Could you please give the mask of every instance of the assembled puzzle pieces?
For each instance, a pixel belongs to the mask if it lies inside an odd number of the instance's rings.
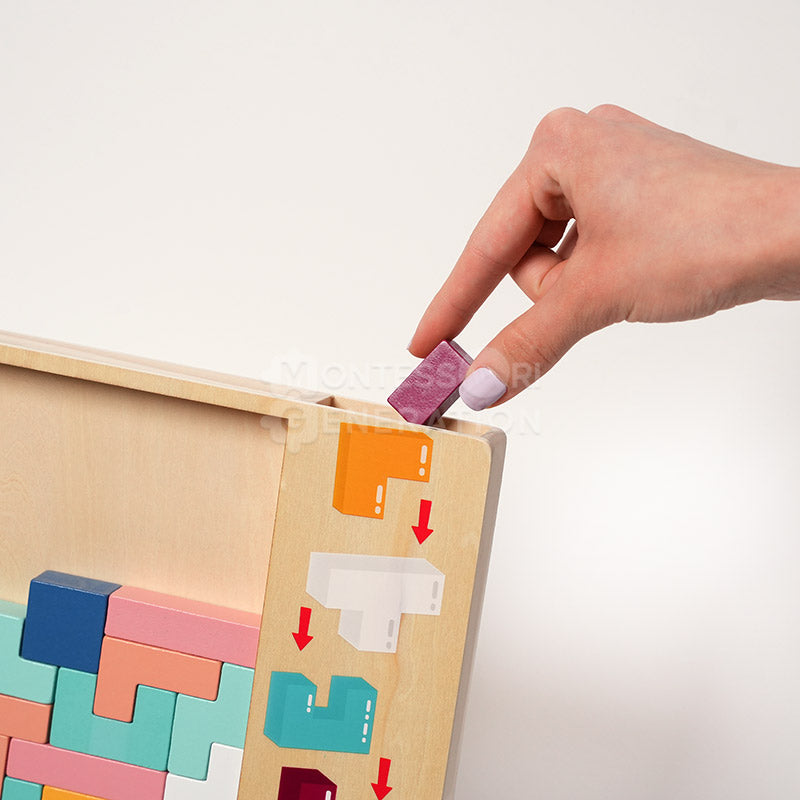
[[[24,659],[20,656],[23,629],[26,613],[26,605],[0,600],[0,693],[35,702],[51,704],[53,700],[57,668],[52,665]]]
[[[219,661],[232,663],[251,668],[255,666],[256,655],[261,618],[259,614],[229,608],[134,587],[125,586],[114,592],[109,601],[105,633],[109,636]]]
[[[43,790],[42,785],[9,777],[5,777],[2,783],[2,796],[3,800],[42,800]]]
[[[103,641],[96,690],[94,697],[94,714],[126,722],[132,721],[137,698],[137,686],[142,685],[211,700],[216,699],[219,683],[221,667],[221,662],[166,649],[105,636]]]
[[[7,768],[7,775],[22,781],[53,786],[75,792],[101,797],[107,800],[163,800],[166,773],[99,757],[57,748],[51,745],[34,743],[14,738],[10,743]]]
[[[127,586],[51,571],[31,580],[28,606],[0,600],[0,797],[11,800],[164,800],[167,774],[173,775],[167,798],[235,800],[252,689],[260,615]]]
[[[397,410],[406,421],[417,424],[433,424],[449,409],[458,397],[458,390],[472,361],[471,357],[454,341],[443,341],[424,359],[388,398],[388,403]]]
[[[201,780],[188,778],[171,773],[167,775],[164,796],[164,800],[236,800],[240,778],[243,753],[243,749],[215,743],[211,746],[211,752],[207,779]]]
[[[248,715],[253,685],[254,669],[227,663],[222,666],[217,699],[211,701],[182,694],[177,698],[168,765],[168,772],[199,780],[206,780],[209,764],[209,757],[213,742],[239,748],[244,748]]]
[[[50,736],[50,743],[54,746],[156,770],[166,770],[171,736],[176,696],[174,692],[148,686],[139,686],[132,722],[124,722],[97,715],[92,712],[98,676],[61,667],[59,670]]]

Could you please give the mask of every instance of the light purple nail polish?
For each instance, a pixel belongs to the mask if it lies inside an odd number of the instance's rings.
[[[468,407],[474,410],[481,410],[486,408],[502,397],[507,392],[507,386],[497,377],[493,371],[486,367],[480,367],[467,377],[459,388],[460,397]]]

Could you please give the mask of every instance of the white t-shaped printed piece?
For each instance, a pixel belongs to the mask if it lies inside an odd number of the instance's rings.
[[[445,576],[425,559],[413,558],[313,552],[310,559],[306,591],[324,606],[341,610],[338,633],[359,651],[396,653],[401,614],[440,615]]]

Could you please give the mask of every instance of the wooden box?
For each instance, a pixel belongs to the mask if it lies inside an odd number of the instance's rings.
[[[238,797],[242,800],[278,798],[283,768],[318,770],[337,788],[320,797],[431,800],[453,797],[459,736],[488,563],[505,442],[501,431],[472,423],[447,419],[438,427],[410,426],[388,407],[7,334],[0,335],[0,598],[25,604],[30,580],[45,570],[56,570],[263,614]],[[313,734],[315,722],[333,708],[333,676],[370,686],[369,743],[335,750]],[[317,689],[302,718],[291,720],[289,694],[269,711],[281,733],[267,736],[270,689],[278,692],[278,676],[302,676]],[[312,639],[301,647],[293,633],[302,633],[304,622]],[[282,799],[300,795],[285,782]]]

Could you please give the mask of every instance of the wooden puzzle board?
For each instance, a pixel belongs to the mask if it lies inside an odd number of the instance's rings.
[[[505,443],[501,432],[475,424],[446,420],[440,429],[406,425],[388,408],[253,381],[4,334],[0,335],[0,533],[2,598],[24,603],[30,578],[50,568],[252,611],[264,611],[239,799],[276,798],[282,766],[319,768],[338,784],[338,799],[376,796],[371,784],[390,763],[391,800],[452,797],[458,739],[483,590]],[[307,592],[311,552],[424,561],[444,578],[438,614],[402,613],[393,652],[377,652],[355,646],[337,633],[341,611],[326,606]],[[274,673],[300,673],[316,686],[315,708],[327,706],[331,676],[359,676],[377,692],[367,754],[278,745],[265,734],[265,716]],[[364,430],[389,429],[430,438],[427,480],[388,479],[382,489],[380,516],[343,512],[332,505],[342,424]],[[294,641],[302,608],[310,609],[312,641],[301,650]],[[421,501],[427,502],[432,533],[420,543],[411,530],[422,510]]]

